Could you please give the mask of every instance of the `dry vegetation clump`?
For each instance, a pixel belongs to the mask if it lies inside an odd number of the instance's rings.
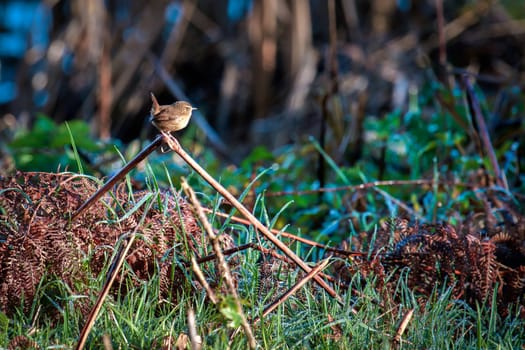
[[[509,308],[518,304],[525,312],[525,247],[522,243],[525,225],[523,216],[514,216],[515,222],[500,223],[496,226],[481,232],[468,223],[459,230],[449,224],[426,224],[412,223],[408,220],[398,218],[383,225],[377,232],[377,240],[369,258],[361,257],[353,257],[355,264],[345,265],[340,263],[336,265],[337,274],[341,280],[347,283],[354,273],[359,272],[365,277],[374,274],[378,277],[378,287],[382,290],[385,300],[391,301],[400,278],[406,278],[408,287],[424,298],[420,301],[425,301],[432,293],[445,287],[452,288],[451,296],[456,299],[462,299],[473,305],[486,302],[490,303],[495,292],[498,310],[503,317],[509,313]],[[361,245],[360,241],[355,240],[354,245]]]
[[[148,211],[141,205],[131,210],[147,193],[142,191],[131,196],[119,187],[110,198],[105,198],[106,206],[99,202],[87,212],[71,223],[69,219],[69,209],[79,207],[98,187],[88,178],[72,174],[26,173],[18,172],[14,177],[0,178],[0,206],[1,210],[0,241],[0,309],[8,313],[23,303],[26,309],[31,305],[41,279],[46,275],[57,276],[75,293],[90,293],[86,290],[77,290],[77,286],[87,286],[90,279],[104,271],[107,267],[118,241],[135,232],[139,235],[126,259],[131,271],[133,284],[138,285],[141,280],[148,279],[157,270],[160,277],[160,287],[162,293],[175,292],[183,285],[180,281],[184,276],[180,269],[172,270],[177,265],[173,264],[174,254],[178,255],[177,259],[186,260],[188,251],[199,252],[202,244],[201,231],[188,205],[184,200],[165,193],[159,193],[157,197],[152,197],[152,205]],[[123,219],[118,220],[111,208],[116,208]],[[117,286],[125,286],[120,275],[117,280]],[[128,215],[123,216],[124,211],[130,211]]]
[[[71,223],[68,210],[63,208],[78,208],[97,188],[93,180],[75,174],[23,173],[19,172],[12,177],[0,179],[0,207],[1,211],[0,240],[0,309],[8,314],[22,304],[27,312],[37,294],[37,287],[46,276],[59,277],[73,293],[90,295],[89,280],[104,272],[119,242],[133,234],[139,235],[126,259],[130,272],[118,276],[114,290],[124,294],[128,288],[150,278],[158,271],[161,293],[165,296],[176,295],[184,285],[185,273],[191,255],[201,258],[211,254],[210,244],[204,236],[189,204],[183,199],[162,192],[147,198],[152,193],[140,192],[131,195],[121,187],[104,199],[105,205],[100,201]],[[377,276],[377,287],[384,296],[384,301],[396,303],[394,292],[401,278],[406,278],[407,285],[425,300],[438,288],[451,287],[453,298],[465,300],[472,305],[489,301],[496,294],[498,311],[506,316],[514,304],[525,308],[525,249],[524,245],[525,219],[511,205],[499,199],[498,204],[506,207],[497,211],[499,220],[489,210],[484,215],[487,220],[471,219],[456,228],[450,224],[421,224],[398,218],[383,225],[376,234],[377,238],[369,253],[354,254],[350,263],[343,260],[336,262],[334,276],[347,285],[357,272],[366,279],[371,274]],[[274,250],[251,244],[247,244],[262,252],[258,281],[259,299],[271,292],[282,293],[286,287],[284,281],[295,268],[294,263]],[[213,287],[217,287],[216,266],[207,264],[204,270]],[[362,242],[373,240],[356,236],[352,243],[354,250],[367,251]],[[234,248],[232,237],[223,233],[222,250]],[[85,303],[78,306],[87,313],[90,305]],[[200,284],[194,281],[190,284],[200,289]],[[136,205],[142,200],[150,205]]]

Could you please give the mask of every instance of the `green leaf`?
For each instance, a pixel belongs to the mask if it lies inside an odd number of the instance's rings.
[[[228,296],[222,300],[220,304],[219,309],[222,315],[228,320],[228,326],[232,328],[236,328],[242,325],[242,317],[238,309],[234,297]]]

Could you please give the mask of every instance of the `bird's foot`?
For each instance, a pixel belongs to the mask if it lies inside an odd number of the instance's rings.
[[[162,134],[167,145],[173,150],[175,150],[180,149],[180,145],[176,138],[168,132],[161,131],[161,135]]]

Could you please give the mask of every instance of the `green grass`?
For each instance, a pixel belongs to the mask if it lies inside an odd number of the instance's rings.
[[[420,303],[415,295],[409,290],[401,279],[397,288],[395,298],[399,301],[382,307],[371,301],[381,299],[372,277],[363,282],[357,274],[351,287],[363,294],[358,299],[343,292],[344,305],[340,305],[325,293],[320,291],[315,292],[307,285],[300,294],[289,299],[254,328],[256,339],[261,347],[267,349],[309,348],[324,349],[388,349],[401,319],[408,309],[414,308],[415,312],[403,336],[400,349],[451,349],[455,348],[468,349],[484,348],[516,349],[523,345],[525,337],[525,322],[514,314],[502,320],[491,306],[473,308],[458,300],[451,300],[449,290],[436,291],[428,301]],[[203,338],[205,348],[223,349],[230,340],[233,329],[215,306],[208,302],[204,292],[183,292],[176,301],[163,300],[159,295],[158,280],[154,277],[129,291],[125,296],[113,296],[107,300],[89,338],[88,349],[103,348],[102,337],[107,334],[116,348],[159,348],[164,338],[176,339],[182,333],[187,333],[187,310],[190,305],[195,309],[198,332]],[[74,346],[83,322],[81,314],[73,301],[81,296],[74,295],[58,282],[40,286],[41,301],[46,299],[46,293],[51,291],[62,296],[62,307],[48,306],[58,311],[59,316],[51,319],[41,314],[36,324],[32,324],[32,319],[39,305],[36,301],[31,312],[26,315],[19,312],[10,319],[7,332],[0,336],[0,346],[7,347],[7,340],[17,335],[26,335],[43,348],[70,348]],[[239,269],[239,293],[246,302],[245,312],[252,317],[259,315],[262,305],[252,282],[257,270],[256,261],[240,254],[242,268]],[[231,342],[232,349],[246,349],[248,344],[241,331]],[[93,281],[92,290],[100,288],[103,277]],[[334,329],[339,329],[341,334],[334,338]],[[351,312],[352,306],[357,310],[357,315]]]

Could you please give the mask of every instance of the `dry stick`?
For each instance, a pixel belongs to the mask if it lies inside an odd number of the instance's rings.
[[[249,248],[252,248],[257,249],[257,246],[253,243],[248,243],[228,249],[223,251],[223,255],[224,255],[228,256],[233,254],[234,253],[245,250]],[[192,260],[196,260],[195,261],[196,264],[200,264],[206,262],[214,260],[217,258],[216,254],[210,254],[203,257],[201,257],[197,259],[192,258]],[[193,261],[192,262],[192,267],[193,265]],[[186,264],[188,263],[184,263],[182,264]]]
[[[169,135],[170,139],[167,143],[172,149],[208,183],[227,200],[265,236],[269,240],[278,248],[281,250],[301,268],[305,272],[310,272],[311,268],[289,248],[282,242],[267,228],[227,190],[210,175],[190,156],[182,148],[176,139],[171,135]],[[333,297],[342,303],[341,297],[322,279],[318,276],[314,276],[314,280]]]
[[[102,336],[103,344],[105,350],[113,350],[113,348],[110,335],[106,333]]]
[[[106,281],[100,293],[94,306],[88,316],[85,324],[80,334],[79,340],[75,349],[80,350],[84,348],[88,336],[102,307],[104,301],[107,296],[124,261],[130,248],[134,241],[136,236],[136,232],[141,225],[137,225],[135,229],[131,234],[126,244],[118,253],[115,257],[110,270]]]
[[[192,270],[193,270],[197,277],[197,278],[202,285],[206,291],[209,298],[212,302],[213,304],[217,304],[218,303],[218,299],[213,291],[207,282],[202,271],[199,266],[194,256],[192,256],[191,259]],[[213,254],[213,259],[217,257]]]
[[[447,59],[446,50],[446,40],[444,28],[444,24],[443,1],[441,0],[435,0],[435,4],[437,16],[438,27],[439,49],[439,62],[443,68],[445,67]]]
[[[161,135],[158,135],[146,148],[139,153],[127,164],[117,173],[112,177],[98,190],[73,213],[71,220],[72,221],[79,216],[82,212],[86,210],[91,206],[103,195],[110,190],[113,185],[124,177],[145,158],[162,144],[163,139]]]
[[[479,1],[472,9],[465,11],[460,15],[454,19],[450,21],[442,28],[445,36],[445,41],[451,41],[459,36],[471,27],[478,23],[496,3],[495,1]],[[439,37],[433,35],[422,43],[418,40],[414,40],[414,41],[407,50],[419,45],[425,52],[429,52],[436,48],[440,45]],[[408,35],[414,35],[412,33]],[[382,51],[386,51],[384,48]]]
[[[279,231],[272,228],[271,232],[277,235],[281,235],[288,238],[316,247],[340,254],[348,257],[355,256],[361,256],[363,257],[368,255],[368,253],[364,252],[351,251],[335,248],[288,233],[284,231]],[[243,245],[223,251],[223,255],[230,255],[236,252],[244,250],[249,248],[256,249],[266,254],[272,255],[273,257],[284,261],[285,257],[279,255],[273,250],[263,248],[254,243],[248,243]],[[219,212],[213,211],[208,208],[203,208],[204,211],[210,213],[226,218],[230,217],[232,221],[243,223],[248,225],[250,222],[244,219]],[[362,298],[366,298],[375,304],[383,307],[380,301],[368,297],[361,292],[356,290],[352,290],[353,293]],[[211,254],[195,260],[198,264],[216,259],[216,254]],[[318,275],[334,283],[340,283],[331,276],[320,272]],[[348,285],[340,284],[344,286],[348,288]]]
[[[296,241],[307,244],[311,246],[324,249],[328,251],[348,256],[365,256],[369,254],[365,252],[349,251],[332,247],[298,236],[284,231],[281,231],[274,229],[269,230],[275,235],[280,235],[283,237],[289,238]],[[211,213],[224,218],[230,218],[232,221],[248,225],[251,223],[244,219],[235,216],[231,216],[227,214],[215,211],[208,208],[203,208],[204,211]],[[203,262],[200,259],[199,262]]]
[[[481,110],[479,102],[474,93],[472,86],[471,86],[467,75],[463,75],[462,80],[469,99],[468,100],[472,109],[477,126],[477,131],[479,134],[487,152],[494,172],[496,176],[496,183],[502,188],[508,191],[508,184],[505,175],[499,166],[495,152],[491,142],[487,127]]]
[[[283,256],[279,254],[273,249],[267,249],[263,248],[255,243],[249,243],[222,251],[223,255],[228,256],[234,253],[250,248],[255,249],[263,253],[263,254],[270,255],[276,259],[285,262],[289,264],[293,264],[293,261],[287,257]],[[318,275],[322,277],[335,284],[348,288],[348,285],[345,284],[338,281],[333,277],[322,272],[321,271]],[[198,264],[214,260],[217,258],[216,254],[211,254],[194,260]],[[360,297],[368,298],[359,291],[354,290],[352,292]],[[376,300],[370,300],[379,306],[380,302]],[[187,262],[183,262],[183,265],[188,266],[190,265]],[[364,256],[367,254],[361,253],[358,255]],[[193,260],[191,263],[195,272],[195,266],[193,266]],[[197,276],[201,282],[201,276],[197,275]],[[200,271],[200,269],[197,264],[196,268]],[[203,287],[207,290],[206,286]],[[202,279],[204,278],[202,274]],[[348,251],[344,251],[345,253]]]
[[[400,200],[394,197],[385,191],[379,188],[374,187],[373,190],[380,194],[384,197],[387,198],[398,206],[403,209],[413,217],[418,218],[421,222],[425,222],[425,218]]]
[[[195,312],[194,311],[192,307],[189,307],[187,316],[189,337],[191,342],[191,349],[194,350],[200,350],[202,347],[202,337],[198,335],[196,324]]]
[[[182,187],[184,191],[189,198],[204,229],[209,236],[212,242],[212,245],[219,262],[219,266],[230,293],[233,297],[239,314],[242,321],[242,325],[249,341],[250,348],[254,349],[257,347],[257,343],[253,335],[253,333],[246,317],[244,314],[243,310],[229,267],[221,250],[219,239],[215,234],[212,227],[207,218],[194,192],[184,178],[182,182]]]
[[[412,308],[405,314],[399,326],[393,339],[394,343],[400,344],[401,340],[401,336],[402,336],[412,317],[414,312],[414,309]]]
[[[289,263],[292,265],[293,261],[275,252],[275,251],[271,249],[267,249],[263,248],[252,242],[231,248],[223,251],[223,255],[228,256],[234,253],[245,250],[249,248],[255,249],[263,253],[263,254],[270,255],[275,258],[279,260],[290,260]],[[210,254],[203,257],[196,259],[196,263],[200,264],[206,262],[214,260],[217,258],[216,254]],[[187,262],[182,263],[187,266]]]
[[[294,264],[293,260],[285,256],[279,254],[273,249],[267,249],[262,247],[255,243],[248,243],[243,245],[228,249],[223,251],[223,255],[228,256],[234,253],[250,248],[255,249],[266,255],[269,255],[278,260],[285,262],[289,264]],[[216,254],[211,254],[206,256],[196,259],[196,263],[198,264],[214,260],[217,258]],[[322,272],[317,275],[319,275],[334,283],[339,283],[340,285],[349,287],[339,282],[333,277]],[[189,266],[189,263],[183,262],[183,266]],[[360,255],[365,256],[365,253],[359,254]],[[359,295],[359,292],[355,291],[354,292]]]
[[[234,248],[227,249],[222,252],[224,255],[228,256],[234,253],[250,248],[255,249],[261,252],[266,255],[270,255],[276,259],[280,261],[284,261],[288,264],[293,264],[293,261],[289,258],[285,256],[280,255],[273,249],[267,249],[263,248],[255,243],[247,243]],[[195,260],[196,263],[199,264],[217,259],[217,254],[210,254]],[[340,285],[348,288],[348,285],[345,284],[338,281],[333,277],[320,271],[319,276],[325,278],[331,282],[336,283]],[[367,297],[360,292],[355,290],[352,292],[360,297],[366,298]],[[375,305],[380,303],[376,300],[371,300]],[[189,266],[188,262],[183,262],[183,266]],[[362,256],[366,255],[365,253],[361,253]],[[191,264],[193,265],[193,261]],[[200,278],[199,276],[196,277]]]
[[[311,270],[304,278],[299,281],[287,291],[276,299],[276,300],[263,309],[262,317],[265,317],[274,310],[287,299],[296,292],[304,285],[310,280],[316,276],[316,275],[327,267],[329,262],[330,262],[331,256],[324,260],[318,265]],[[255,324],[260,321],[260,317],[258,315],[253,321],[254,325]],[[352,309],[353,312],[356,311]]]
[[[469,130],[469,126],[467,121],[464,118],[456,109],[453,102],[448,101],[444,96],[442,96],[441,92],[437,91],[435,95],[436,98],[439,103],[449,112],[452,117],[460,127],[464,130]]]
[[[243,245],[228,249],[223,251],[223,255],[228,256],[234,253],[250,248],[255,249],[261,252],[266,255],[270,255],[277,260],[285,262],[292,265],[294,261],[285,256],[279,254],[273,249],[267,249],[262,247],[255,243],[248,243]],[[322,277],[335,284],[338,284],[342,286],[348,287],[348,285],[342,283],[331,276],[320,272],[318,275]],[[198,264],[214,260],[217,258],[216,254],[211,254],[206,256],[196,259],[196,263]],[[352,291],[360,297],[365,297],[360,292],[356,291]],[[189,263],[183,262],[183,266],[189,266]],[[360,253],[361,256],[364,256],[368,253]],[[373,300],[371,300],[377,304],[379,303]]]
[[[388,180],[374,181],[355,185],[351,185],[332,187],[326,187],[310,190],[306,190],[265,192],[265,197],[269,197],[291,195],[306,195],[322,193],[326,193],[342,191],[351,191],[367,189],[383,186],[417,185],[433,185],[436,181],[432,179],[418,179],[414,180]],[[436,183],[442,185],[470,187],[474,187],[474,185],[462,182],[446,181],[441,180]]]

